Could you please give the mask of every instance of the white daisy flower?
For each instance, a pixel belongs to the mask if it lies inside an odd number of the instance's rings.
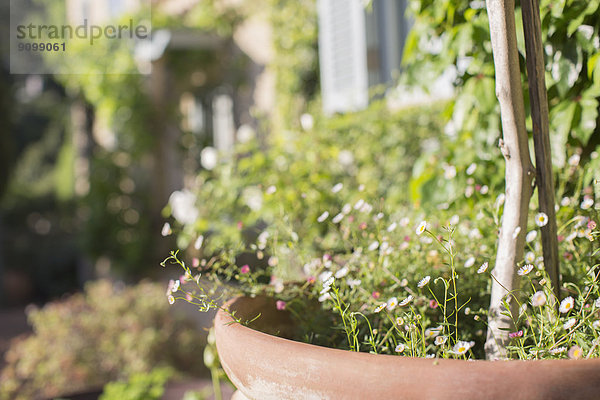
[[[548,224],[548,216],[543,212],[539,212],[541,213],[536,214],[535,218],[535,222],[537,226],[542,227]]]
[[[456,214],[452,216],[449,221],[449,225],[455,226],[458,225],[460,219],[458,215],[456,215]]]
[[[395,352],[400,353],[402,353],[405,349],[405,345],[401,343],[399,344],[395,347]]]
[[[531,303],[534,307],[538,307],[543,306],[546,302],[547,299],[545,293],[542,291],[538,291],[532,295],[532,298]]]
[[[322,294],[318,299],[319,302],[323,302],[327,300],[331,299],[331,295],[328,291],[327,293]]]
[[[338,183],[334,185],[331,190],[333,192],[331,193],[336,193],[340,192],[343,188],[343,183]]]
[[[329,212],[328,211],[324,211],[317,219],[317,221],[320,223],[324,222],[329,216]]]
[[[202,235],[200,235],[196,240],[194,243],[194,247],[197,251],[198,250],[200,249],[202,245],[204,240],[204,236]]]
[[[487,262],[485,262],[478,268],[477,273],[480,274],[486,271],[489,265],[489,263]]]
[[[174,304],[175,302],[175,298],[171,295],[170,294],[167,298],[170,305]]]
[[[596,299],[594,304],[596,308],[600,308],[600,298]]]
[[[458,355],[462,355],[469,351],[474,344],[474,342],[458,341],[453,347],[453,349],[449,352]]]
[[[355,203],[354,208],[356,210],[360,210],[358,209],[362,208],[365,203],[366,202],[362,199],[360,199]]]
[[[434,341],[435,345],[440,346],[444,344],[447,340],[447,337],[445,336],[437,336]]]
[[[427,222],[426,221],[422,221],[417,227],[416,229],[416,233],[417,235],[421,235],[426,229],[427,225]]]
[[[475,258],[471,256],[465,262],[464,266],[465,268],[469,268],[473,266],[475,262]]]
[[[180,286],[180,282],[179,280],[175,280],[175,281],[172,288],[171,287],[171,292],[173,293],[177,292]]]
[[[560,204],[561,206],[565,207],[569,206],[571,202],[570,198],[565,196],[565,197],[562,198]]]
[[[600,329],[600,320],[596,320],[592,323],[592,327],[597,330]]]
[[[569,165],[576,167],[579,164],[580,160],[580,155],[578,154],[573,154],[568,160]]]
[[[538,234],[536,230],[531,230],[533,231],[528,232],[526,236],[526,242],[529,243],[533,242],[537,237],[537,233]]]
[[[396,297],[393,297],[387,300],[386,306],[389,311],[391,311],[398,305],[398,301]]]
[[[268,195],[270,195],[275,193],[277,189],[276,188],[274,185],[272,185],[268,187],[265,192]]]
[[[559,354],[565,352],[567,350],[566,347],[559,347],[551,349],[548,352],[553,355]]]
[[[337,215],[332,218],[332,222],[337,224],[338,223],[343,219],[344,215],[343,213],[338,213]]]
[[[426,276],[418,282],[418,287],[421,288],[428,284],[430,280],[431,277],[429,276],[430,275]]]
[[[577,322],[578,321],[574,318],[570,318],[567,322],[564,323],[563,328],[566,330],[568,330],[572,328]]]
[[[411,295],[408,296],[408,297],[401,302],[400,301],[399,306],[405,306],[410,303],[413,299],[414,297]]]
[[[351,212],[352,208],[350,204],[346,203],[342,208],[341,213],[345,215],[346,215]]]
[[[529,264],[533,264],[535,261],[535,255],[534,253],[530,251],[531,252],[527,252],[525,256],[525,262]]]
[[[387,232],[391,232],[395,230],[397,226],[397,223],[395,222],[391,223],[387,228]]]
[[[379,313],[380,312],[385,308],[387,307],[387,303],[382,303],[378,305],[374,310],[375,313]]]
[[[475,171],[477,167],[477,164],[473,163],[471,163],[466,170],[466,174],[468,175],[472,175]]]
[[[374,251],[375,250],[379,247],[379,242],[377,241],[372,242],[368,247],[369,252],[370,251]]]
[[[344,266],[344,267],[337,271],[334,276],[339,279],[345,277],[349,272],[349,271],[348,267]]]
[[[489,191],[489,187],[487,185],[483,185],[480,189],[480,193],[484,195],[488,193]]]
[[[529,274],[534,268],[535,267],[531,264],[527,264],[520,268],[519,268],[518,272],[517,272],[519,276],[523,276]]]
[[[400,226],[405,227],[410,223],[410,219],[407,217],[404,217],[399,220]]]
[[[570,311],[570,310],[574,308],[574,301],[573,297],[570,296],[562,300],[560,305],[559,310],[562,313],[566,313]]]
[[[357,279],[347,279],[346,282],[350,288],[353,288],[360,285],[361,284],[361,280]]]
[[[442,329],[441,325],[437,327],[433,328],[427,328],[424,333],[425,338],[432,338],[437,336],[441,333]]]
[[[161,230],[161,235],[164,237],[170,235],[172,232],[170,224],[167,221],[163,226]]]
[[[582,209],[586,210],[592,207],[594,203],[594,200],[590,197],[586,197],[582,202],[580,206]]]

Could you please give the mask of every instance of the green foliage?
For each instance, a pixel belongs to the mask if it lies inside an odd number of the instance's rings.
[[[164,388],[166,383],[173,375],[173,371],[168,368],[156,368],[147,373],[140,373],[132,374],[126,382],[121,381],[111,382],[105,385],[103,393],[98,400],[160,400],[164,393]]]
[[[34,334],[13,343],[6,356],[7,365],[0,376],[0,384],[3,388],[0,399],[25,399],[54,396],[99,387],[111,381],[125,379],[135,373],[146,373],[159,366],[176,366],[178,371],[196,372],[202,363],[194,354],[201,352],[202,344],[191,323],[173,315],[164,299],[164,288],[151,283],[143,283],[131,287],[100,281],[87,285],[85,293],[74,295],[65,300],[48,304],[43,309],[30,309],[28,316],[34,330]]]
[[[484,2],[414,0],[411,4],[411,10],[415,18],[415,24],[405,49],[406,81],[418,84],[429,82],[450,66],[456,65],[458,74],[456,82],[458,93],[451,110],[456,129],[462,134],[470,134],[475,148],[490,147],[500,135],[499,110],[494,94],[494,70],[487,14]],[[550,129],[554,167],[559,169],[564,167],[571,148],[583,148],[584,157],[588,157],[598,143],[598,107],[600,77],[598,64],[600,48],[597,38],[600,19],[599,2],[582,0],[555,1],[547,0],[540,3],[544,49],[546,65],[546,82],[550,115]],[[527,90],[524,42],[520,8],[516,8],[517,33],[523,86]],[[427,43],[439,43],[433,47]]]

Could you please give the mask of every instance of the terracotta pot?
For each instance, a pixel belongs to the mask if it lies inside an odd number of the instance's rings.
[[[283,399],[508,399],[600,399],[600,360],[482,361],[473,361],[417,358],[351,352],[302,343],[267,334],[233,322],[225,312],[219,311],[215,319],[216,343],[222,366],[233,383],[245,397],[256,400]],[[226,303],[230,310],[236,312],[236,316],[248,320],[261,313],[260,324],[271,332],[290,333],[291,323],[288,313],[276,310],[274,301],[264,298],[237,298]]]

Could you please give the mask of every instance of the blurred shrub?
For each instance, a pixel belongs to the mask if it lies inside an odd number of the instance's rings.
[[[88,284],[84,293],[74,295],[63,301],[51,303],[40,309],[30,309],[28,316],[35,333],[26,338],[15,341],[6,355],[7,365],[0,376],[1,399],[26,399],[46,397],[100,387],[110,381],[124,379],[135,373],[147,372],[158,366],[177,365],[179,372],[198,372],[202,365],[201,352],[203,343],[190,322],[172,315],[163,296],[164,288],[152,283],[141,283],[135,286],[127,287],[105,281],[99,281]]]
[[[119,381],[111,382],[105,385],[103,393],[98,400],[161,400],[164,391],[166,383],[173,374],[172,370],[168,368],[156,368],[147,373],[137,373],[132,375],[128,381]]]

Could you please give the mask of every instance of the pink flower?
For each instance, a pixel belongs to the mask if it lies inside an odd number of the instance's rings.
[[[573,254],[567,251],[568,252],[564,252],[563,257],[567,260],[569,261],[573,259]]]
[[[306,279],[309,284],[314,284],[316,280],[317,279],[313,276],[308,276],[310,277],[306,277],[308,278]]]
[[[200,263],[200,260],[196,257],[195,256],[192,260],[192,266],[195,268],[199,267]]]
[[[374,291],[373,293],[372,291],[372,297],[375,299],[379,299],[380,297],[380,293],[378,291]]]
[[[436,300],[432,299],[429,302],[429,307],[432,309],[436,309],[438,306],[438,302]]]
[[[363,230],[367,228],[367,224],[364,222],[362,222],[359,226],[360,229]]]
[[[560,242],[564,241],[565,237],[564,235],[558,235],[557,238],[558,242]]]
[[[587,225],[588,229],[592,230],[596,228],[597,225],[595,221],[591,220],[590,220]]]
[[[404,241],[405,242],[409,242],[410,240],[410,236],[406,235],[406,237],[405,235],[403,239]]]
[[[250,268],[248,264],[242,266],[240,271],[241,271],[242,274],[246,274],[250,272]]]
[[[509,333],[509,338],[514,339],[512,338],[522,337],[523,335],[523,331],[521,330],[518,331]]]
[[[239,221],[238,223],[237,221],[237,228],[238,230],[242,230],[243,226],[243,222]]]
[[[276,306],[277,310],[285,310],[286,306],[286,302],[281,300],[277,300],[279,301],[276,301]]]

